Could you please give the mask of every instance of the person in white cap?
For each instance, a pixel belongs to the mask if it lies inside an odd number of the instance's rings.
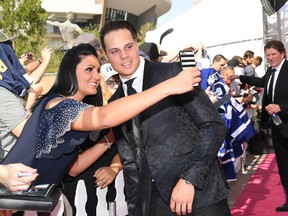
[[[103,74],[105,83],[106,83],[109,88],[111,93],[113,94],[119,86],[120,80],[118,72],[113,69],[110,63],[107,63],[101,66],[101,74]]]

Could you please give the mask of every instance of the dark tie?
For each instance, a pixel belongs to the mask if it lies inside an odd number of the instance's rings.
[[[128,128],[131,127],[135,146],[134,145],[135,154],[136,152],[135,159],[139,174],[139,184],[147,185],[144,187],[142,187],[141,191],[144,190],[144,191],[139,193],[148,195],[147,194],[146,189],[150,191],[152,179],[150,170],[147,159],[143,141],[142,130],[140,116],[139,114],[132,119],[132,121],[128,122]],[[125,83],[127,86],[127,95],[130,95],[138,93],[137,92],[132,86],[132,84],[135,78],[127,81]],[[133,149],[133,146],[130,142],[130,144]]]
[[[125,82],[125,83],[127,86],[127,95],[130,95],[137,94],[137,91],[132,87],[133,81],[136,79],[134,78],[132,79],[131,79]],[[140,117],[139,115],[135,117],[134,116],[133,121],[134,123],[139,130],[141,123],[140,125],[140,121],[139,117]]]
[[[125,83],[127,86],[127,95],[132,95],[137,93],[137,92],[132,86],[133,82],[135,78],[133,79],[131,79],[125,82]]]
[[[273,103],[273,89],[274,77],[276,69],[274,67],[271,72],[270,78],[270,82],[268,92],[269,103]]]

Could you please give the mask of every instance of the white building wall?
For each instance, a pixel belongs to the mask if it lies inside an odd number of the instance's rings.
[[[42,7],[48,12],[62,13],[66,13],[68,11],[72,11],[76,13],[95,14],[102,14],[102,5],[98,4],[95,3],[95,0],[80,0],[82,1],[76,0],[43,0],[42,3]]]
[[[260,0],[203,0],[193,7],[189,11],[157,29],[146,34],[145,42],[154,42],[158,45],[161,34],[170,28],[174,28],[174,31],[163,39],[160,49],[167,51],[171,51],[179,47],[182,47],[188,44],[192,44],[203,43],[206,47],[209,55],[212,59],[217,54],[222,54],[229,59],[235,55],[243,56],[243,55],[246,50],[250,50],[254,51],[255,55],[260,55],[264,57],[263,49],[264,45],[263,38],[263,22],[262,5]]]

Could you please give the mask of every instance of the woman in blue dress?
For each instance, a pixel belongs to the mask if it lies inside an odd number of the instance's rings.
[[[72,48],[65,54],[61,62],[56,80],[49,92],[37,100],[35,104],[32,108],[32,116],[20,125],[24,127],[19,127],[18,134],[19,139],[11,150],[2,162],[3,164],[16,163],[20,162],[26,165],[37,169],[39,175],[32,185],[48,183],[54,183],[59,184],[73,163],[82,167],[84,158],[80,156],[77,162],[79,152],[78,147],[85,139],[89,131],[113,127],[127,121],[157,102],[170,95],[180,94],[193,90],[193,84],[200,82],[200,74],[197,68],[193,68],[182,72],[175,77],[169,79],[152,88],[132,96],[124,97],[105,106],[101,107],[96,107],[81,102],[85,96],[96,94],[100,80],[99,76],[100,66],[95,49],[90,44],[82,44]],[[123,62],[129,62],[127,54],[125,59],[123,54]],[[105,148],[111,147],[108,139]],[[126,63],[123,67],[127,67]]]

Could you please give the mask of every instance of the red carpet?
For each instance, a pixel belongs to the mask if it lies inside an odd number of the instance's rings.
[[[273,154],[267,154],[261,163],[258,167],[257,171],[253,174],[232,208],[231,210],[232,216],[275,216],[288,215],[288,212],[280,213],[275,211],[275,208],[285,202],[285,199],[278,172],[275,155]]]

